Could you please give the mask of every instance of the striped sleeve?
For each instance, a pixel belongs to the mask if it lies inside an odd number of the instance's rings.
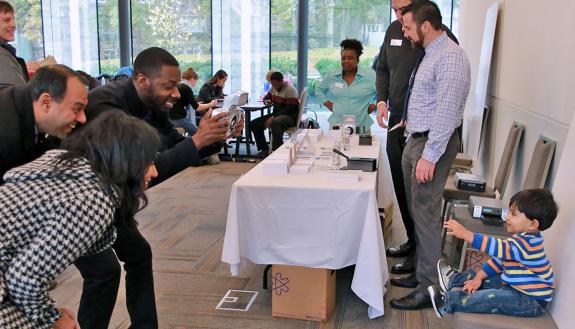
[[[503,271],[503,267],[500,261],[496,258],[491,258],[490,260],[483,264],[482,269],[487,275],[489,277]]]
[[[506,260],[521,261],[521,256],[527,252],[519,248],[524,248],[523,244],[515,243],[515,236],[505,240],[490,236],[482,235],[484,234],[474,233],[474,237],[472,243],[472,247],[478,250],[480,250],[488,254],[501,260]]]

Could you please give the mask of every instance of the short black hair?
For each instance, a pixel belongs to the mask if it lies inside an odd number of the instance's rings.
[[[48,93],[58,104],[64,98],[67,90],[67,83],[70,78],[75,77],[79,79],[84,85],[87,85],[87,80],[78,73],[65,65],[59,64],[54,64],[39,68],[33,76],[29,83],[30,92],[33,101],[37,101],[42,93]]]
[[[0,13],[14,13],[14,9],[11,4],[6,1],[0,1]]]
[[[402,11],[402,15],[406,15],[408,13],[412,13],[413,19],[417,25],[417,26],[421,26],[427,20],[435,30],[442,30],[442,16],[439,8],[435,2],[427,0],[419,0],[411,3],[405,7]]]
[[[142,120],[115,109],[110,109],[97,116],[84,127],[63,140],[61,148],[68,151],[60,156],[55,169],[64,168],[72,163],[73,159],[84,158],[88,160],[93,170],[100,179],[102,185],[110,196],[117,200],[116,225],[129,224],[135,224],[133,215],[148,204],[144,189],[144,177],[148,168],[153,162],[161,145],[160,137],[154,128]]]
[[[163,66],[174,66],[179,67],[179,64],[176,58],[170,53],[162,48],[156,47],[152,47],[144,50],[139,53],[136,57],[134,61],[134,73],[132,77],[135,78],[139,74],[145,75],[149,77],[153,77],[157,75],[161,70]]]
[[[527,189],[519,192],[512,196],[509,205],[510,207],[514,207],[519,211],[525,214],[526,217],[531,220],[538,220],[539,224],[539,230],[543,231],[549,228],[553,224],[558,212],[558,207],[551,192],[546,189]]]
[[[270,81],[283,81],[284,77],[282,73],[278,71],[274,72],[270,75]]]
[[[342,54],[344,50],[349,50],[347,49],[353,50],[355,51],[358,58],[363,54],[363,48],[362,44],[359,40],[353,39],[346,39],[340,42],[340,45]]]

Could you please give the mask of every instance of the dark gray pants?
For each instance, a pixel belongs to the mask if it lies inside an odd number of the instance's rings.
[[[416,165],[422,154],[428,137],[409,138],[403,153],[402,162],[406,194],[409,210],[415,223],[416,253],[416,277],[419,284],[418,289],[426,289],[430,285],[438,283],[436,263],[442,257],[441,244],[442,221],[441,217],[442,203],[442,195],[449,173],[451,165],[458,152],[460,143],[457,133],[453,133],[444,153],[436,164],[432,181],[421,184],[417,183],[416,176]]]

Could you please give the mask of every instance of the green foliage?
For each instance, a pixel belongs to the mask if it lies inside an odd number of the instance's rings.
[[[288,74],[293,77],[297,77],[297,60],[292,57],[282,56],[272,56],[271,61],[271,68],[281,72],[285,75]]]
[[[340,70],[341,70],[341,65],[340,60],[338,60],[327,58],[323,58],[318,60],[314,66],[318,71],[320,73],[321,77],[323,77],[327,74]]]
[[[307,84],[308,91],[308,95],[313,96],[315,96],[317,86],[318,86],[321,80],[319,79],[308,79]]]

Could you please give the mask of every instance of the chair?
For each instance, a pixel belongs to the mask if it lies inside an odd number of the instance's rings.
[[[305,104],[307,96],[307,87],[306,89],[305,87],[300,96],[299,100],[298,117],[297,115],[296,125],[293,127],[288,128],[284,133],[284,135],[287,134],[287,137],[291,136],[291,134],[295,133],[299,127],[301,122],[302,116],[305,109]]]
[[[471,195],[484,197],[501,199],[503,197],[507,183],[516,154],[517,150],[524,128],[521,124],[514,122],[511,126],[501,158],[494,182],[492,186],[486,186],[485,192],[479,192],[463,190],[458,189],[455,184],[455,178],[453,174],[449,176],[445,186],[443,194],[444,202],[442,213],[442,218],[444,218],[447,205],[451,200],[468,200]]]
[[[522,189],[527,189],[542,188],[546,181],[551,163],[556,146],[556,142],[540,135],[535,145],[535,146],[532,158],[528,168],[524,183]]]

